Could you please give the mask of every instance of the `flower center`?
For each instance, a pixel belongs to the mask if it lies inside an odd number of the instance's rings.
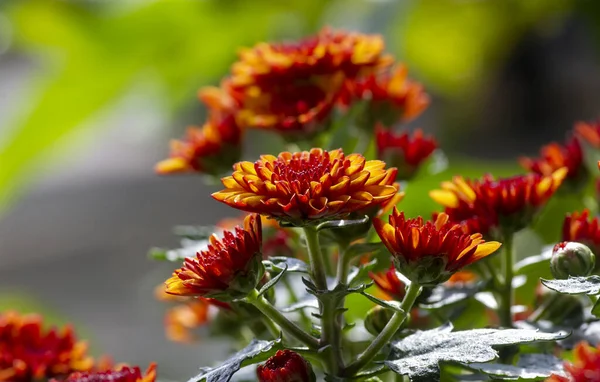
[[[280,180],[292,183],[298,183],[302,186],[300,188],[304,190],[309,189],[311,181],[319,182],[321,177],[330,171],[332,167],[328,154],[317,157],[312,155],[308,158],[304,157],[294,157],[289,162],[279,159],[274,163],[274,174],[277,174]]]

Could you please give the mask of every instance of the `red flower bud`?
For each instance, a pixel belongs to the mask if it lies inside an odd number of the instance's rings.
[[[276,354],[267,360],[264,365],[259,365],[257,369],[257,377],[260,382],[312,382],[316,381],[314,373],[310,364],[302,357],[298,353],[288,350],[279,350]]]

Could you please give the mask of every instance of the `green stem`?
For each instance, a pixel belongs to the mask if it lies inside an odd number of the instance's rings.
[[[327,290],[326,267],[319,242],[318,233],[315,227],[309,226],[303,227],[303,230],[305,235],[310,262],[312,278],[318,289],[323,291]]]
[[[340,304],[343,304],[343,300],[331,301],[331,303],[322,305],[321,323],[322,327],[321,334],[321,347],[330,346],[325,350],[328,354],[329,361],[328,364],[328,373],[332,375],[337,375],[344,366],[344,363],[341,350],[341,314],[339,314]]]
[[[511,310],[514,302],[514,291],[512,286],[512,282],[514,274],[514,263],[513,236],[512,232],[504,235],[504,239],[503,267],[504,279],[500,296],[499,317],[501,326],[509,328],[513,326]]]
[[[346,285],[348,276],[350,263],[349,259],[347,259],[346,255],[346,251],[350,245],[346,244],[340,244],[339,251],[340,251],[337,266],[337,283]]]
[[[357,358],[354,362],[348,365],[343,371],[343,375],[349,377],[353,376],[365,366],[374,359],[383,347],[388,344],[395,334],[400,328],[407,317],[422,289],[417,283],[412,282],[408,288],[407,292],[402,302],[400,312],[395,312],[390,320],[381,332],[361,354]]]
[[[275,339],[279,338],[281,330],[280,329],[271,319],[265,316],[261,317],[263,318],[262,320],[267,329],[274,339]]]
[[[263,296],[259,296],[259,292],[255,289],[246,297],[245,301],[253,305],[267,317],[281,327],[283,331],[289,334],[310,348],[315,349],[319,348],[319,341],[311,335],[306,332],[296,324],[289,320],[266,300]]]

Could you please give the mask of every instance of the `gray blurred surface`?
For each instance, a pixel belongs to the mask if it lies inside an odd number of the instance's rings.
[[[97,117],[93,124],[51,149],[29,173],[32,177],[0,219],[0,297],[13,294],[31,299],[42,309],[74,324],[96,355],[108,354],[117,362],[145,365],[153,361],[158,362],[160,378],[184,380],[193,375],[199,366],[209,365],[226,356],[229,344],[207,338],[194,345],[171,344],[164,336],[163,317],[167,305],[154,299],[154,288],[166,279],[179,264],[154,262],[146,257],[148,249],[153,246],[172,247],[178,244],[170,229],[177,224],[213,224],[222,216],[237,216],[237,212],[211,199],[210,194],[218,189],[205,186],[199,176],[159,177],[153,173],[153,165],[168,154],[168,126],[181,124],[166,121],[158,100],[149,98],[138,88],[126,97],[117,101],[113,110]],[[0,62],[0,141],[9,134],[10,121],[19,117],[15,110],[27,100],[27,80],[35,71],[32,62],[21,56],[3,55]]]

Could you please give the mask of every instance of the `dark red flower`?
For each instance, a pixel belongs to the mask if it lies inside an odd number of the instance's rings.
[[[301,356],[297,353],[290,350],[278,350],[275,355],[269,358],[264,364],[257,367],[257,375],[259,382],[315,382],[315,377],[311,365]]]
[[[61,382],[155,382],[156,378],[156,364],[152,363],[143,375],[138,366],[132,367],[124,365],[117,367],[111,370],[92,372],[74,372]],[[50,382],[58,382],[60,381],[55,379]]]
[[[600,221],[598,217],[591,216],[590,211],[586,209],[581,212],[574,212],[566,216],[563,223],[562,232],[562,241],[569,241],[578,242],[587,245],[596,254],[600,254]]]
[[[462,224],[466,231],[472,233],[479,232],[485,235],[497,233],[496,230],[500,229],[509,230],[515,232],[523,228],[530,223],[535,213],[544,205],[560,186],[567,172],[567,168],[563,167],[548,176],[542,176],[538,174],[530,174],[501,179],[496,179],[489,174],[478,180],[471,180],[458,176],[451,181],[442,183],[442,189],[431,191],[430,196],[437,202],[445,207],[445,213],[449,215],[451,221]]]
[[[410,179],[419,167],[434,151],[437,147],[437,142],[432,136],[424,136],[423,131],[417,128],[411,137],[410,132],[403,132],[400,134],[395,134],[391,131],[378,126],[376,129],[376,143],[378,158],[391,166],[398,168],[398,178],[402,180]]]
[[[75,371],[88,371],[95,365],[93,359],[87,355],[87,343],[77,341],[72,327],[66,326],[60,331],[56,329],[44,330],[42,317],[34,314],[20,315],[15,312],[8,312],[0,315],[0,381],[23,382],[37,380],[42,380],[54,377],[63,376]]]
[[[166,292],[173,295],[214,297],[219,299],[223,299],[231,296],[242,297],[255,287],[262,276],[261,252],[262,238],[262,232],[260,216],[253,214],[247,216],[244,221],[244,228],[236,227],[234,232],[225,231],[221,240],[215,234],[209,238],[210,244],[206,250],[198,253],[195,258],[186,258],[182,268],[176,270],[171,278],[166,281]]]
[[[394,208],[388,224],[379,219],[374,219],[373,224],[381,240],[390,252],[394,258],[394,262],[398,270],[409,279],[421,285],[434,285],[448,280],[452,274],[464,267],[489,255],[498,249],[501,244],[495,241],[485,242],[480,234],[465,234],[460,225],[449,222],[449,216],[443,213],[438,214],[435,222],[430,221],[424,222],[422,218],[406,219],[403,213]]]
[[[564,365],[566,376],[553,375],[546,380],[546,382],[600,382],[600,349],[592,347],[588,343],[583,341],[578,343],[573,350],[575,360],[574,363],[565,362]]]
[[[344,217],[353,212],[384,204],[398,192],[398,186],[393,184],[396,174],[396,168],[385,169],[385,163],[377,160],[367,161],[361,154],[353,154],[345,156],[342,150],[327,151],[315,148],[310,151],[292,153],[284,152],[278,156],[264,155],[256,163],[242,162],[236,164],[232,176],[221,178],[225,189],[212,195],[215,199],[240,210],[258,213],[299,225],[309,222],[313,222]]]

